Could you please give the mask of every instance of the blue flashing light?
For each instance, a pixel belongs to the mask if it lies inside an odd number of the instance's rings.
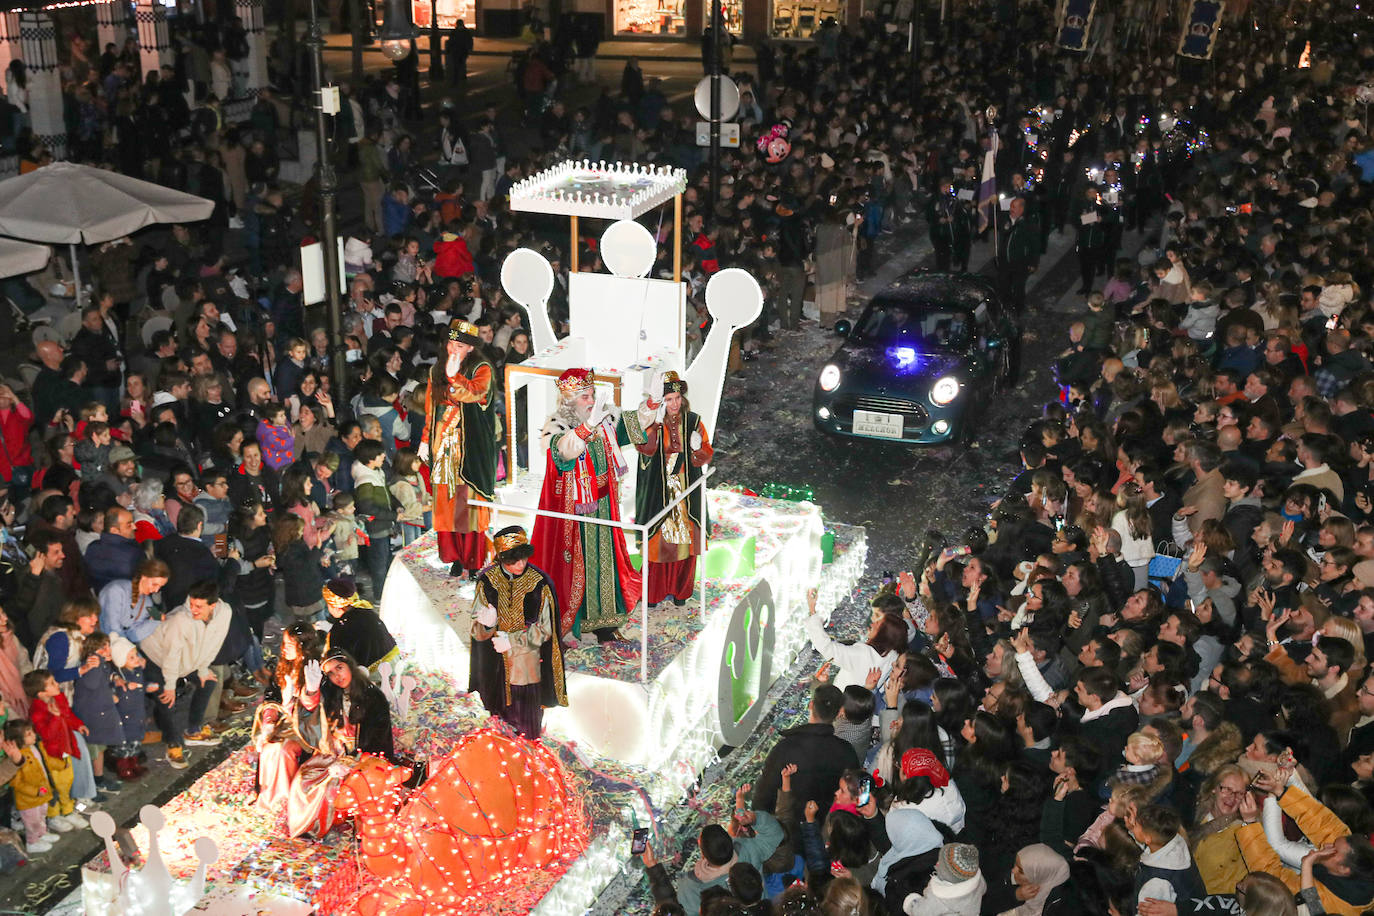
[[[909,371],[916,368],[917,358],[917,352],[914,347],[906,346],[894,346],[888,348],[886,352],[898,371]]]

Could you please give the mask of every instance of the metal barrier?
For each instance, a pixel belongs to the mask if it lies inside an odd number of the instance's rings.
[[[488,507],[494,511],[509,512],[538,517],[553,518],[638,532],[642,574],[641,613],[641,683],[648,682],[648,637],[649,631],[648,600],[651,564],[648,558],[649,531],[663,519],[679,504],[687,500],[693,492],[699,490],[701,523],[698,527],[698,548],[699,565],[697,593],[700,620],[705,623],[705,550],[707,519],[707,497],[705,483],[715,473],[711,467],[703,467],[701,476],[653,518],[642,524],[576,515],[530,507],[472,499],[467,500],[467,505]]]

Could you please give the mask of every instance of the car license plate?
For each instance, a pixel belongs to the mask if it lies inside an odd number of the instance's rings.
[[[852,432],[856,435],[863,435],[899,439],[903,437],[903,415],[854,410]]]

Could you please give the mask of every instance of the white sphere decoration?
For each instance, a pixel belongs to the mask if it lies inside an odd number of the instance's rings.
[[[200,862],[206,864],[213,864],[219,857],[219,847],[211,837],[203,836],[194,840],[193,847],[194,853]]]
[[[625,278],[640,278],[648,275],[656,259],[657,244],[651,232],[636,220],[618,220],[608,227],[601,238],[600,253],[603,261],[613,275]]]
[[[528,248],[520,248],[511,252],[502,264],[500,279],[503,289],[512,299],[528,308],[537,308],[543,306],[552,292],[554,284],[553,268],[542,255]]]
[[[112,838],[116,832],[117,826],[113,818],[107,811],[97,811],[92,813],[89,819],[91,828],[97,837],[104,839]]]
[[[763,295],[759,284],[748,271],[738,268],[726,268],[715,273],[708,282],[705,293],[705,298],[709,314],[714,321],[733,328],[741,328],[753,322],[762,313]]]

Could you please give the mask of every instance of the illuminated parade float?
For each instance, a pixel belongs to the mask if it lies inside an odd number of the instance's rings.
[[[717,483],[708,465],[694,484],[669,496],[664,514],[688,499],[706,517],[692,598],[631,607],[619,641],[600,644],[588,634],[563,648],[567,705],[547,709],[542,741],[519,739],[468,692],[475,585],[450,575],[432,531],[407,547],[393,561],[379,611],[401,649],[401,661],[383,673],[399,753],[428,765],[427,779],[417,790],[403,786],[411,771],[372,757],[345,777],[333,806],[351,820],[319,839],[288,839],[280,818],[254,809],[255,751],[243,748],[163,808],[160,855],[170,878],[111,875],[104,855],[85,871],[88,913],[122,913],[119,888],[168,880],[187,887],[169,900],[257,894],[261,912],[442,914],[583,912],[630,862],[629,837],[634,826],[659,830],[666,810],[687,798],[722,746],[744,745],[769,707],[769,691],[805,646],[806,592],[817,588],[821,609],[833,608],[849,594],[865,565],[863,529],[826,523],[819,507],[806,500],[768,498]],[[504,421],[510,466],[491,503],[491,533],[511,525],[534,530],[545,468],[540,432],[557,399],[556,379],[569,368],[590,367],[598,394],[630,413],[665,373],[676,373],[691,389],[691,407],[713,439],[731,338],[761,313],[759,285],[744,270],[719,270],[705,289],[710,328],[692,360],[686,354],[687,301],[677,262],[668,279],[649,278],[662,240],[633,220],[672,203],[670,249],[680,250],[682,170],[569,161],[513,186],[512,209],[567,217],[572,225],[572,260],[567,287],[570,334],[557,340],[546,308],[556,280],[551,266],[537,251],[517,249],[502,264],[501,285],[528,315],[536,355],[504,370]],[[619,521],[635,567],[648,578],[662,566],[641,561],[647,534],[661,519],[636,517],[632,472],[621,487]],[[578,272],[579,219],[615,220],[601,235],[598,253],[611,273]],[[210,857],[193,841],[208,834],[219,849]],[[632,469],[638,457],[629,445],[621,451]],[[186,912],[171,905],[141,912]],[[146,830],[134,834],[146,855]]]

